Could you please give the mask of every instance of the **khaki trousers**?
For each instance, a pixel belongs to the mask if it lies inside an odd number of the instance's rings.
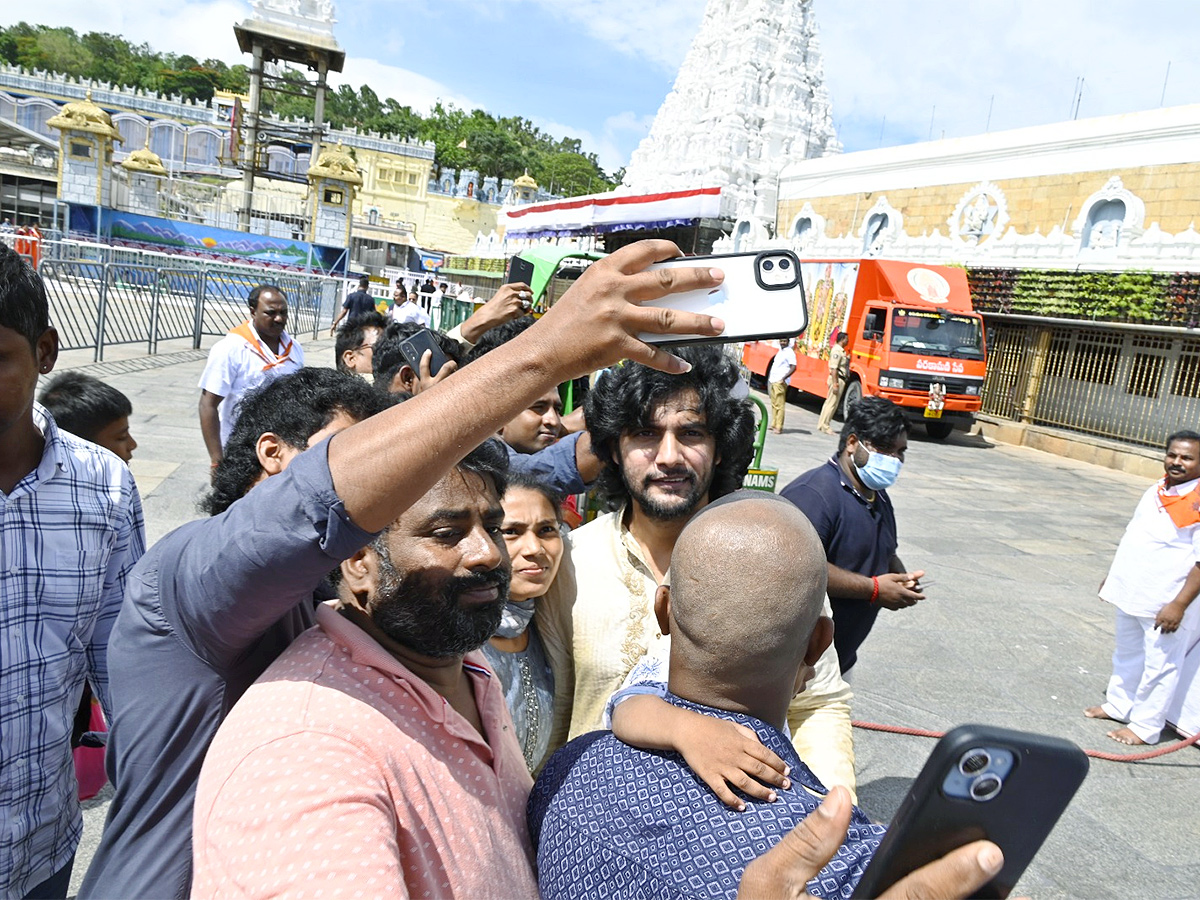
[[[818,423],[818,430],[831,428],[831,423],[841,397],[845,382],[840,379],[833,379],[829,387],[829,392],[821,411]]]
[[[771,418],[770,427],[774,429],[782,429],[784,423],[787,391],[787,381],[769,384],[769,396],[771,412]]]

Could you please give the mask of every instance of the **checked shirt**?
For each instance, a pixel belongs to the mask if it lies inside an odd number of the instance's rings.
[[[70,744],[72,723],[87,677],[107,714],[110,710],[106,650],[109,634],[121,606],[127,574],[144,551],[145,541],[140,497],[128,468],[113,453],[60,431],[44,408],[34,405],[34,418],[46,441],[40,464],[7,494],[0,492],[0,897],[21,896],[66,865],[77,847],[83,826]]]

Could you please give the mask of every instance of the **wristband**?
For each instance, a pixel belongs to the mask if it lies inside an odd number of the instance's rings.
[[[874,604],[878,598],[879,592],[879,580],[877,576],[872,576],[873,589],[869,601],[870,604]]]

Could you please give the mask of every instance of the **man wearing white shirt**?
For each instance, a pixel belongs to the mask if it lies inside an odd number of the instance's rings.
[[[397,282],[393,297],[393,305],[389,312],[389,318],[393,321],[401,323],[411,322],[427,328],[431,321],[429,316],[413,298],[414,290],[412,294],[406,292],[402,284]]]
[[[1187,650],[1200,625],[1200,607],[1191,603],[1200,591],[1200,433],[1180,430],[1168,438],[1164,463],[1165,477],[1145,491],[1122,538],[1108,574],[1100,589],[1100,597],[1117,607],[1113,670],[1104,704],[1085,709],[1086,716],[1129,723],[1107,734],[1120,743],[1135,745],[1157,743],[1179,683],[1180,670]]]
[[[781,340],[781,349],[773,359],[768,376],[769,395],[771,407],[771,431],[781,435],[784,422],[788,381],[796,369],[797,363],[793,339]]]
[[[236,418],[236,405],[246,391],[276,377],[297,371],[304,366],[303,349],[286,330],[288,310],[285,292],[275,285],[259,285],[249,293],[247,300],[251,316],[212,347],[198,386],[201,390],[199,413],[202,434],[214,468],[219,462]]]

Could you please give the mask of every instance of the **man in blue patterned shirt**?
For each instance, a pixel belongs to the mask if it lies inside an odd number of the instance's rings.
[[[110,710],[106,646],[121,603],[127,574],[143,552],[145,540],[140,499],[129,470],[115,454],[59,430],[46,410],[33,402],[38,377],[54,368],[59,338],[50,324],[47,297],[41,280],[17,254],[0,243],[0,667],[0,897],[65,897],[82,825],[70,740],[85,677],[92,685],[107,715]]]
[[[734,898],[745,866],[775,845],[817,808],[826,790],[798,756],[784,732],[788,705],[832,639],[832,622],[820,614],[826,585],[824,551],[814,530],[799,511],[774,495],[742,490],[705,507],[683,530],[671,556],[671,586],[659,588],[654,609],[664,632],[672,634],[667,701],[671,704],[745,725],[790,766],[791,787],[777,790],[775,802],[747,798],[744,812],[728,809],[676,753],[637,750],[607,732],[594,732],[571,742],[550,759],[530,798],[530,829],[538,848],[539,887],[545,900],[570,897]],[[846,837],[834,857],[807,886],[812,893],[823,898],[849,897],[885,831],[855,808]]]

